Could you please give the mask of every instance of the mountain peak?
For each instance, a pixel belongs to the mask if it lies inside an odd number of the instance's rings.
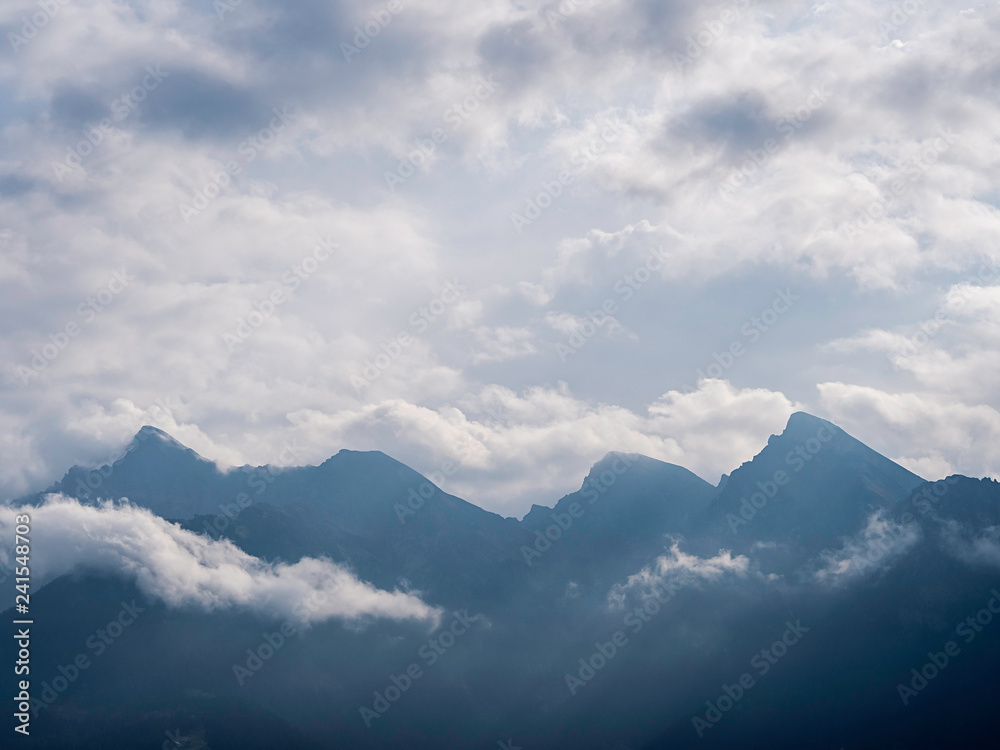
[[[817,440],[825,444],[835,436],[841,439],[845,437],[861,446],[860,442],[851,437],[839,427],[831,422],[802,411],[797,411],[790,415],[783,430],[779,433],[770,436],[764,449],[775,446],[786,448],[807,443],[815,444]],[[744,466],[749,462],[744,462]]]
[[[836,543],[840,537],[857,532],[872,507],[887,507],[908,497],[912,490],[923,482],[921,478],[877,452],[832,423],[804,412],[796,412],[789,417],[785,430],[769,438],[767,444],[751,461],[747,461],[720,482],[711,515],[722,536],[734,539],[737,547],[759,541],[796,540],[806,549],[814,551]],[[752,527],[752,534],[736,535],[744,527]]]
[[[825,423],[828,424],[825,420],[803,411],[796,411],[790,415],[785,429],[800,424],[806,424],[808,425]]]
[[[143,425],[133,438],[133,442],[143,442],[150,439],[155,439],[170,444],[183,447],[179,442],[166,432],[156,427],[149,425]]]
[[[840,428],[828,421],[802,411],[797,411],[790,415],[783,431],[782,435],[789,435],[794,437],[806,433],[813,435],[823,427],[825,427],[830,430],[839,431]]]
[[[615,462],[629,464],[642,460],[654,461],[655,460],[639,454],[629,453],[625,453],[617,451],[610,451],[592,465],[589,473],[593,474],[610,468]]]
[[[637,466],[655,470],[680,470],[687,472],[687,468],[642,454],[617,451],[611,451],[591,466],[587,477],[595,476],[605,471],[612,470],[618,473],[622,473],[622,467],[629,467]]]
[[[792,412],[792,415],[788,418],[788,422],[785,426],[785,430],[791,430],[800,429],[803,427],[820,427],[823,425],[830,427],[835,427],[836,425],[807,412],[802,411]]]
[[[125,456],[136,453],[161,456],[176,453],[186,454],[187,458],[194,457],[202,461],[207,461],[195,451],[181,443],[166,432],[156,427],[149,425],[143,425],[125,449]]]
[[[143,425],[137,433],[136,437],[146,434],[154,435],[163,438],[170,438],[169,434],[152,425]]]

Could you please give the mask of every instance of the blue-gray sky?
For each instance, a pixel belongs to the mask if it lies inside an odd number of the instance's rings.
[[[199,0],[7,0],[0,11],[0,498],[44,487],[72,464],[107,461],[147,422],[222,464],[275,463],[288,445],[300,463],[317,463],[342,448],[382,450],[440,481],[444,489],[509,516],[575,489],[591,464],[609,450],[638,452],[684,465],[712,482],[754,455],[795,409],[826,417],[925,478],[1000,472],[1000,255],[997,6],[923,2],[510,2]]]

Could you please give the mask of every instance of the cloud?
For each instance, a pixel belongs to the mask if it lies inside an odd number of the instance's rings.
[[[350,443],[362,448],[380,449],[427,475],[449,461],[459,467],[442,489],[506,515],[523,515],[533,502],[550,505],[554,498],[578,488],[590,467],[610,451],[634,452],[678,464],[714,481],[757,453],[771,434],[779,433],[798,405],[780,394],[761,389],[738,389],[723,380],[702,380],[692,392],[667,391],[642,412],[575,397],[565,383],[556,388],[531,388],[519,393],[507,388],[487,387],[439,408],[418,407],[400,399],[331,414],[302,409],[290,415],[300,443],[310,445]]]
[[[819,556],[819,567],[812,576],[815,581],[833,587],[846,585],[855,580],[885,568],[904,555],[919,541],[922,535],[919,524],[913,522],[905,524],[886,518],[883,511],[879,510],[868,517],[866,527],[854,537],[845,539],[841,549],[826,551]]]
[[[230,542],[213,540],[182,529],[144,509],[127,504],[105,503],[95,508],[58,495],[49,495],[41,506],[25,509],[31,515],[33,583],[38,587],[61,575],[83,569],[133,578],[144,594],[171,607],[192,607],[208,611],[239,608],[277,619],[292,619],[305,626],[335,618],[350,621],[373,617],[438,623],[441,612],[411,593],[383,591],[355,578],[345,567],[324,559],[304,558],[295,563],[269,563],[245,553]],[[4,545],[0,551],[10,565],[13,556],[14,518],[21,509],[5,506],[0,514]]]
[[[1000,526],[989,526],[978,529],[972,528],[953,519],[948,519],[942,526],[942,541],[946,550],[956,558],[970,565],[1000,568]]]
[[[742,555],[733,556],[729,550],[720,550],[716,557],[702,558],[682,552],[677,541],[673,541],[668,554],[659,556],[653,564],[628,577],[624,584],[615,584],[608,595],[608,604],[614,608],[621,608],[630,594],[647,598],[664,588],[670,589],[699,583],[703,581],[715,582],[727,576],[745,577],[749,569],[749,559]]]
[[[820,401],[829,418],[849,432],[866,435],[866,442],[874,448],[921,475],[935,478],[957,473],[973,476],[992,476],[1000,465],[1000,411],[986,404],[967,405],[945,395],[927,391],[892,393],[876,388],[837,382],[819,383]]]
[[[537,349],[533,342],[535,336],[532,330],[525,327],[500,326],[495,328],[479,327],[473,330],[474,339],[479,349],[473,356],[472,363],[477,364],[491,362],[498,362],[532,355],[537,353]]]
[[[1000,269],[994,261],[985,257],[973,283],[966,281],[950,285],[935,302],[937,307],[929,311],[925,319],[908,322],[895,330],[869,329],[853,336],[837,339],[826,344],[824,348],[841,353],[863,351],[882,354],[897,372],[908,375],[918,384],[966,400],[990,400],[999,395],[995,379],[989,376],[1000,364],[997,346],[1000,342],[1000,285],[979,283],[979,281],[997,281]]]
[[[265,389],[256,389],[246,419],[250,426],[241,440],[221,442],[211,439],[189,421],[187,405],[168,399],[142,409],[128,399],[117,399],[107,408],[91,400],[77,407],[68,423],[72,435],[93,435],[89,454],[74,456],[73,462],[87,466],[110,462],[143,424],[158,426],[219,465],[275,464],[284,446],[295,444],[296,463],[318,465],[346,445],[358,450],[381,450],[428,476],[449,462],[457,467],[441,488],[501,514],[522,516],[533,503],[550,504],[558,497],[576,489],[590,467],[610,451],[636,452],[683,466],[713,482],[757,453],[771,434],[780,433],[790,415],[802,405],[767,389],[739,389],[722,380],[703,380],[691,392],[667,391],[643,409],[633,409],[576,396],[565,382],[554,388],[531,387],[521,391],[489,385],[439,405],[424,406],[403,398],[389,398],[358,406],[332,404],[330,409],[298,408],[290,399],[282,422],[265,421],[270,406]],[[12,455],[28,456],[40,449],[17,441],[8,448]]]
[[[815,392],[817,382],[878,390],[884,402],[914,394],[935,409],[953,402],[962,411],[999,408],[995,301],[978,291],[963,313],[942,296],[975,272],[998,233],[996,138],[999,6],[922,6],[896,25],[894,3],[766,4],[742,2],[408,3],[359,55],[346,60],[342,48],[373,13],[371,3],[259,0],[230,7],[179,0],[124,5],[116,0],[73,0],[16,50],[9,43],[39,6],[35,0],[13,0],[0,5],[0,132],[0,498],[43,489],[72,464],[104,460],[144,421],[156,423],[215,461],[267,463],[294,437],[319,461],[343,447],[378,447],[430,472],[460,443],[473,447],[456,489],[495,508],[553,499],[607,450],[641,451],[713,475],[752,455],[793,404],[812,412],[840,405]],[[723,419],[713,403],[726,393],[694,382],[778,285],[811,286],[802,303],[724,376],[739,395],[739,418]],[[351,382],[408,325],[409,316],[457,274],[470,291],[359,394]],[[950,434],[936,452],[922,432],[904,436],[874,411],[849,425],[925,474],[956,466],[959,441]],[[224,339],[280,286],[282,276],[326,236],[342,249],[232,350]],[[631,276],[654,248],[669,259],[583,348],[564,362],[553,351]],[[77,310],[121,267],[137,279],[26,383],[18,371],[80,319]],[[537,406],[544,417],[485,430],[475,426],[481,393],[513,392],[512,415]],[[921,319],[899,319],[931,297],[950,317],[931,344],[900,360]],[[570,178],[543,213],[519,234],[509,218],[564,173]],[[979,474],[998,471],[994,444],[976,438],[970,448]],[[289,106],[295,117],[275,138],[266,130],[275,110]],[[167,74],[155,89],[136,89],[156,65]],[[386,182],[406,159],[414,172],[400,185]],[[685,410],[696,403],[709,410],[701,423]],[[674,401],[687,384],[702,396]],[[955,429],[983,425],[964,417]],[[160,416],[155,404],[178,404]]]

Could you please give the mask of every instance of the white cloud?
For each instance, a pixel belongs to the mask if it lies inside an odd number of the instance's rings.
[[[242,3],[220,18],[211,5],[168,0],[131,7],[112,0],[73,0],[23,48],[0,60],[0,422],[0,493],[9,497],[46,486],[71,464],[102,460],[147,420],[217,461],[266,463],[296,436],[317,462],[343,447],[378,447],[429,472],[461,444],[472,447],[454,489],[497,508],[566,490],[607,449],[639,451],[715,476],[754,453],[794,406],[854,420],[844,425],[923,471],[953,468],[966,447],[977,473],[996,473],[997,293],[977,290],[963,309],[955,308],[956,278],[969,278],[998,235],[995,77],[1000,8],[923,7],[885,37],[878,25],[893,13],[893,3],[748,5],[690,64],[678,65],[693,37],[733,2],[587,2],[553,25],[543,4],[433,2],[407,5],[360,56],[347,63],[338,46],[372,10],[366,3]],[[816,293],[719,384],[679,397],[677,386],[704,364],[701,343],[726,322],[744,319],[747,302],[730,291],[776,277],[815,284]],[[670,258],[589,348],[560,366],[545,346],[574,332],[652,248]],[[446,280],[457,275],[470,290],[359,394],[352,381]],[[322,236],[340,242],[341,250],[233,351],[223,341]],[[137,280],[25,386],[16,369],[79,317],[75,309],[124,266]],[[142,79],[149,64],[170,72],[61,182],[52,169]],[[933,295],[950,319],[930,344],[901,361],[900,350],[917,329],[892,319],[897,301]],[[863,232],[848,231],[940,137],[938,127],[956,135]],[[517,233],[508,216],[564,171],[573,179],[532,225]],[[239,149],[288,103],[295,121],[249,162]],[[480,394],[510,393],[510,423],[490,429],[475,425]],[[178,211],[234,160],[241,169],[190,223]],[[448,136],[392,191],[384,178],[437,129]],[[35,0],[16,0],[0,7],[0,33],[18,33]],[[928,416],[909,433],[887,416],[900,401]],[[748,181],[727,197],[718,186],[757,154]],[[878,366],[852,370],[868,353],[898,366],[878,383]],[[474,93],[490,77],[498,84],[488,96]],[[691,302],[680,312],[669,303],[684,293]],[[853,328],[822,334],[833,319]],[[917,426],[941,431],[937,446]],[[779,148],[760,158],[769,137]]]
[[[372,617],[437,622],[441,612],[411,593],[381,590],[361,581],[343,566],[323,559],[304,558],[295,563],[269,563],[245,553],[228,541],[216,541],[179,528],[144,509],[127,504],[104,503],[101,507],[86,506],[62,496],[50,495],[42,506],[20,509],[4,505],[0,518],[4,546],[0,552],[12,563],[15,517],[22,509],[31,514],[33,582],[37,587],[73,570],[86,569],[134,578],[139,588],[148,596],[173,607],[192,607],[208,610],[244,608],[278,619],[293,619],[303,626],[334,618],[352,621]]]
[[[818,562],[820,566],[812,576],[817,582],[831,586],[841,586],[887,567],[904,555],[919,541],[922,535],[920,527],[915,521],[904,525],[886,517],[880,509],[869,516],[866,527],[853,538],[846,538],[841,549],[827,551],[821,554]]]
[[[432,407],[397,398],[362,405],[340,406],[334,400],[328,409],[294,408],[294,399],[287,400],[285,419],[275,422],[267,388],[256,384],[242,385],[254,394],[242,435],[219,440],[206,437],[190,420],[192,405],[165,400],[142,407],[121,398],[106,408],[90,400],[68,411],[71,433],[92,435],[87,452],[71,453],[63,466],[53,465],[52,472],[61,474],[70,464],[97,465],[111,461],[144,423],[153,423],[221,465],[278,463],[283,446],[295,444],[295,464],[319,464],[345,446],[358,450],[380,450],[428,475],[449,461],[459,466],[443,489],[501,514],[521,516],[533,503],[550,504],[561,495],[576,489],[591,466],[610,451],[634,452],[682,465],[713,483],[759,451],[771,434],[780,433],[789,415],[801,406],[778,393],[760,389],[738,389],[723,380],[703,380],[691,392],[667,391],[641,412],[575,396],[565,382],[554,388],[531,387],[520,392],[492,385]],[[44,451],[24,438],[10,449],[31,456]],[[45,465],[28,463],[26,468],[40,473]],[[73,442],[55,447],[65,451],[76,450]]]
[[[473,335],[479,350],[474,353],[472,360],[475,365],[488,362],[498,362],[533,355],[538,351],[534,343],[535,335],[534,331],[527,327],[499,326],[494,328],[480,327],[473,330]]]
[[[819,383],[820,402],[831,420],[853,434],[866,436],[865,442],[915,472],[930,479],[941,478],[952,473],[961,473],[972,476],[992,476],[1000,465],[1000,412],[987,404],[969,405],[955,402],[954,398],[929,392],[891,393],[872,387],[833,382]],[[921,473],[917,469],[936,468],[936,473]]]
[[[635,452],[685,466],[713,482],[758,452],[771,434],[779,433],[797,405],[780,394],[760,389],[737,389],[725,381],[703,380],[692,392],[667,391],[642,414],[621,407],[575,398],[565,383],[556,389],[533,388],[520,393],[498,387],[486,388],[455,403],[432,409],[395,400],[331,414],[305,409],[291,415],[301,444],[329,445],[347,442],[360,448],[381,449],[427,475],[449,460],[460,467],[442,489],[506,515],[522,515],[533,502],[550,504],[559,496],[576,489],[590,467],[609,451]]]
[[[675,541],[671,546],[668,554],[657,557],[654,563],[629,576],[624,584],[615,584],[608,595],[608,602],[612,607],[621,608],[630,595],[637,595],[643,598],[654,596],[665,588],[669,590],[705,581],[717,581],[726,576],[745,577],[749,569],[749,559],[742,555],[733,556],[729,550],[720,550],[716,557],[702,558],[682,552],[679,548],[679,543]]]

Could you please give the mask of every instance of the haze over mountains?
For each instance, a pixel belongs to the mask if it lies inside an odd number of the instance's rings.
[[[839,3],[686,0],[490,2],[362,0],[4,0],[0,8],[0,444],[0,608],[12,627],[0,639],[0,689],[9,711],[0,750],[323,748],[473,750],[995,747],[1000,596],[1000,5],[891,0]]]
[[[578,491],[516,519],[501,517],[439,490],[426,478],[383,453],[343,450],[318,466],[242,467],[225,472],[154,427],[143,427],[118,461],[92,470],[75,466],[48,490],[14,504],[33,505],[38,546],[51,545],[45,586],[34,595],[39,643],[36,684],[51,683],[82,652],[94,662],[37,710],[31,747],[158,747],[176,727],[185,738],[174,747],[494,747],[510,739],[516,747],[933,747],[980,743],[990,732],[1000,625],[990,621],[1000,610],[1000,483],[957,476],[929,484],[824,420],[797,412],[758,454],[713,486],[680,466],[634,454],[610,453],[593,467]],[[133,598],[143,613],[97,657],[87,640]],[[951,641],[959,651],[931,679],[915,674]]]

